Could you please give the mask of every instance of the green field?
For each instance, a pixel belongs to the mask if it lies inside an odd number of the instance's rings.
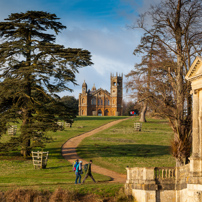
[[[58,131],[54,133],[49,132],[48,134],[52,137],[54,141],[48,144],[44,150],[50,152],[47,168],[42,170],[38,169],[34,169],[34,167],[31,160],[25,160],[19,156],[19,152],[0,153],[0,190],[14,189],[19,187],[24,188],[37,189],[42,190],[40,189],[54,190],[59,187],[63,188],[74,189],[78,189],[82,192],[87,192],[93,189],[99,193],[103,188],[107,192],[114,189],[115,193],[122,185],[117,184],[110,188],[109,185],[105,186],[105,184],[100,183],[95,190],[95,185],[91,181],[91,179],[87,179],[85,187],[78,187],[74,185],[75,175],[72,169],[72,165],[62,158],[61,153],[61,146],[70,138],[91,130],[114,120],[126,118],[127,117],[78,117],[74,122],[71,128],[67,128],[63,131]],[[94,174],[95,179],[101,182],[109,180],[109,177],[97,174]],[[8,135],[4,135],[2,138],[3,142],[9,139]]]
[[[141,132],[134,131],[133,126],[134,122],[138,122],[138,118],[134,118],[132,119],[126,120],[117,125],[112,127],[93,136],[86,138],[79,146],[77,150],[79,156],[87,160],[92,159],[94,163],[103,167],[113,170],[117,172],[126,174],[126,166],[133,167],[168,167],[175,166],[175,160],[170,154],[170,143],[173,137],[173,132],[168,124],[168,122],[164,120],[147,119],[148,121],[147,123],[143,123]]]
[[[61,157],[61,146],[70,138],[86,132],[105,124],[114,120],[126,118],[127,117],[78,117],[71,128],[67,128],[63,131],[58,131],[55,133],[47,133],[52,137],[54,141],[48,144],[44,150],[50,152],[47,168],[42,170],[38,169],[34,169],[31,159],[25,160],[14,152],[4,153],[0,153],[0,190],[7,190],[19,188],[26,188],[40,190],[48,190],[53,191],[59,187],[70,190],[75,190],[81,193],[94,193],[106,196],[115,195],[124,184],[106,183],[109,179],[108,177],[94,173],[94,178],[100,183],[94,184],[91,179],[87,179],[85,185],[74,185],[75,175],[72,169],[72,165]],[[92,159],[93,163],[121,173],[126,173],[125,166],[133,167],[137,166],[141,167],[144,166],[148,167],[153,166],[175,166],[175,161],[169,152],[169,147],[173,134],[166,120],[162,120],[148,119],[148,122],[143,124],[142,131],[140,132],[135,132],[133,128],[133,123],[139,118],[137,117],[122,122],[117,125],[95,135],[85,139],[80,145],[78,149],[79,155],[87,160]],[[2,139],[4,141],[8,139],[8,135],[4,135]]]

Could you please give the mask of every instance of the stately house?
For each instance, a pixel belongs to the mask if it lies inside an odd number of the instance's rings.
[[[87,85],[85,81],[82,85],[82,93],[79,94],[79,115],[82,116],[121,116],[122,114],[122,102],[123,86],[122,82],[123,78],[123,74],[121,75],[117,75],[119,74],[113,75],[111,73],[110,77],[111,83],[111,89],[110,94],[107,90],[101,89],[103,88],[96,89],[95,84],[90,91],[87,89]]]

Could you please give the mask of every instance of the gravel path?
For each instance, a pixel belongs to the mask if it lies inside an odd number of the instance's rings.
[[[73,163],[75,160],[76,159],[82,160],[83,161],[83,165],[87,163],[89,163],[88,162],[82,159],[77,155],[76,150],[76,149],[80,143],[83,139],[108,128],[121,122],[127,119],[120,119],[122,120],[117,120],[104,125],[93,130],[80,135],[70,139],[62,146],[62,155],[65,159],[71,163]],[[126,175],[120,174],[111,170],[106,169],[101,167],[94,164],[92,164],[92,172],[98,173],[104,175],[111,177],[112,181],[112,182],[116,182],[125,183],[126,179]]]

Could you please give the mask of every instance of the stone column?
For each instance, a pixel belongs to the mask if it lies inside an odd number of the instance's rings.
[[[192,142],[192,155],[193,159],[195,157],[199,157],[199,144],[200,140],[199,133],[199,94],[198,90],[194,90],[193,93],[193,125]]]
[[[201,134],[202,136],[201,129],[202,129],[201,124],[201,118],[199,117],[200,115],[201,109],[200,111],[201,106],[200,102],[202,102],[202,91],[199,91],[201,90],[194,88],[192,85],[193,93],[193,116],[192,114],[193,119],[193,123],[192,142],[192,155],[190,158],[190,173],[189,184],[200,184],[202,181],[202,174],[201,170],[202,166],[201,141],[202,139]]]
[[[198,127],[199,141],[198,146],[199,144],[199,156],[202,161],[202,89],[199,89],[198,94],[198,101],[199,99],[198,104],[199,109],[198,112]],[[201,170],[202,172],[202,168],[201,166]]]

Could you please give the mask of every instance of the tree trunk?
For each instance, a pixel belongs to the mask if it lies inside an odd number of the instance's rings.
[[[21,153],[25,159],[26,158],[29,156],[30,156],[31,151],[30,150],[30,142],[31,142],[30,138],[30,134],[28,131],[27,126],[30,122],[30,120],[29,120],[32,115],[31,116],[31,111],[26,107],[22,109],[23,122],[21,128],[22,144]],[[31,31],[29,30],[28,29],[26,41],[27,49],[26,58],[26,62],[27,66],[30,66],[31,64],[31,49],[30,51],[31,43]],[[31,80],[30,78],[31,74],[29,73],[25,75],[25,79],[26,83],[24,86],[24,93],[28,96],[26,97],[31,97]],[[27,100],[28,103],[31,100]]]
[[[176,102],[177,116],[176,125],[177,133],[174,135],[178,136],[174,138],[179,138],[180,141],[182,141],[184,136],[183,125],[184,107],[184,103],[183,82],[183,67],[184,67],[182,55],[182,30],[180,22],[181,14],[182,10],[182,1],[180,0],[178,0],[175,22],[175,32],[174,30],[176,43],[177,53],[177,62],[176,75],[177,73],[176,80]],[[177,158],[176,160],[176,166],[180,165],[180,164],[179,160]],[[182,162],[181,162],[182,165],[184,163]]]
[[[176,167],[179,167],[184,165],[186,164],[182,162],[178,159],[176,159]]]
[[[23,123],[22,121],[21,132],[21,136],[22,140],[21,145],[22,143],[21,149],[21,153],[25,159],[26,158],[29,156],[30,156],[31,151],[30,150],[31,142],[30,137],[30,133],[28,127],[27,129],[27,124],[30,123],[30,120],[29,120],[32,115],[31,116],[31,111],[30,111],[26,109],[22,109]]]
[[[139,121],[142,122],[147,122],[146,119],[145,115],[146,115],[147,108],[147,104],[148,103],[144,102],[142,110],[140,114],[140,118]]]
[[[187,158],[183,158],[183,161],[181,161],[178,159],[176,159],[176,167],[184,166],[185,165],[189,163],[190,161],[189,162],[189,157],[185,157]]]
[[[22,154],[24,158],[28,158],[26,157],[30,156],[31,152],[29,148],[30,146],[30,139],[25,139],[27,140],[23,141],[23,145],[21,149],[21,156]]]

